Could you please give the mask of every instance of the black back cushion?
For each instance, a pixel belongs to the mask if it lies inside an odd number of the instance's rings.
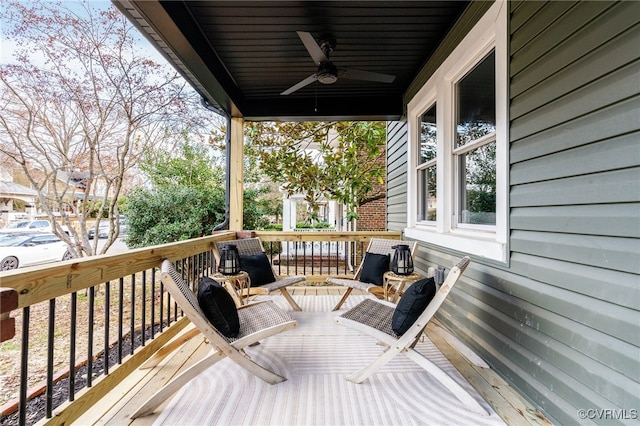
[[[392,318],[392,330],[399,336],[404,334],[414,323],[423,312],[434,297],[436,292],[435,279],[433,277],[421,279],[412,284],[405,292],[402,296],[395,309]]]
[[[201,277],[198,282],[198,302],[201,309],[210,323],[222,334],[227,337],[235,337],[239,334],[240,324],[236,306],[232,297],[221,284],[209,277]]]
[[[275,282],[276,280],[274,273],[266,253],[265,252],[253,255],[240,255],[240,270],[247,272],[250,278],[252,287],[259,286],[270,283]]]
[[[383,285],[383,276],[385,272],[389,271],[390,256],[387,254],[379,254],[366,252],[363,262],[359,281],[367,283],[374,284],[379,286]]]

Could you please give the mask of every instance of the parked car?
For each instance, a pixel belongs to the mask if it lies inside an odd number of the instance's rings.
[[[97,233],[98,234],[98,238],[106,238],[108,237],[109,227],[109,221],[105,220],[100,222]],[[95,225],[89,229],[88,232],[88,237],[89,239],[93,239],[95,237],[96,233],[96,227]]]
[[[27,220],[25,221],[20,221],[11,223],[4,228],[0,230],[0,232],[7,233],[11,233],[28,231],[33,232],[51,232],[51,223],[47,220],[37,220],[31,221]]]
[[[99,239],[103,239],[108,238],[109,234],[110,224],[108,219],[104,219],[100,222],[97,233]],[[127,227],[125,219],[120,218],[118,224],[119,228],[119,232],[118,236],[121,237],[127,235]],[[93,239],[96,233],[96,229],[94,225],[88,231],[88,238]]]
[[[7,233],[39,232],[52,233],[53,231],[50,220],[26,220],[11,223],[4,228],[0,229],[0,234]],[[63,231],[69,234],[68,228],[66,226],[62,226]]]
[[[73,256],[69,250],[67,244],[61,240],[55,234],[49,233],[41,233],[29,232],[27,233],[10,233],[0,235],[0,270],[11,270],[20,267],[24,267],[71,259]]]

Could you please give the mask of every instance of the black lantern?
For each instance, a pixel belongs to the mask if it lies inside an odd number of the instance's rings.
[[[235,275],[239,273],[240,269],[240,265],[239,254],[236,246],[231,244],[223,246],[221,250],[220,257],[220,261],[218,267],[218,272],[225,275]]]
[[[398,275],[409,275],[413,273],[414,269],[411,252],[409,246],[401,244],[391,247],[395,250],[393,257],[391,261],[391,268],[392,272]]]

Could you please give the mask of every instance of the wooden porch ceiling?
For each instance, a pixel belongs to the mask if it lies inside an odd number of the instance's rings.
[[[278,120],[289,121],[341,119],[365,120],[369,119],[394,120],[403,115],[403,97],[411,83],[470,2],[466,0],[451,1],[202,1],[112,0],[117,7],[139,28],[210,104],[235,117],[242,117],[246,120]],[[393,83],[381,83],[347,79],[340,76],[334,84],[313,83],[289,95],[280,95],[285,90],[316,72],[317,68],[296,31],[309,32],[317,40],[330,36],[336,40],[336,47],[329,57],[335,66],[395,75]]]

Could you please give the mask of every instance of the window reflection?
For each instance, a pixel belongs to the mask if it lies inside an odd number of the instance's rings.
[[[424,163],[436,158],[437,150],[437,138],[436,115],[436,105],[434,104],[430,109],[421,116],[420,121],[420,163]]]
[[[460,200],[459,223],[471,224],[496,225],[496,143],[492,142],[458,156],[459,160],[460,182]]]
[[[436,106],[434,103],[420,118],[420,154],[418,172],[418,182],[419,188],[418,197],[418,221],[435,221],[437,217],[437,205],[436,190],[437,184],[436,177],[437,137],[436,112]]]
[[[454,147],[458,148],[487,135],[495,132],[496,113],[495,94],[495,52],[492,52],[477,65],[457,84],[456,91],[457,98],[456,103],[456,138]]]

